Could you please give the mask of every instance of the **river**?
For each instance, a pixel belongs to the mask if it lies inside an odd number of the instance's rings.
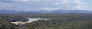
[[[27,22],[33,22],[34,21],[41,20],[41,18],[27,18],[30,20]]]

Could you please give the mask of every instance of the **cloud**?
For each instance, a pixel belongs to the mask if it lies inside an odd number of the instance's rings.
[[[79,10],[83,10],[87,9],[87,5],[86,7],[85,4],[87,2],[82,2],[79,0],[75,0],[74,2],[78,5],[74,6],[74,8]]]
[[[62,4],[65,4],[69,2],[68,0],[62,0]]]
[[[22,10],[26,11],[39,10],[50,10],[48,11],[54,10],[58,10],[62,9],[67,10],[74,10],[78,9],[79,10],[83,10],[87,8],[86,4],[85,6],[86,2],[82,2],[82,0],[1,0],[0,3],[0,10]]]

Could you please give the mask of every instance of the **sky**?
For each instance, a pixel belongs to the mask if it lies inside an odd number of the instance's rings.
[[[92,0],[0,0],[0,10],[12,10],[25,11],[30,11],[43,10],[49,11],[56,10],[85,10],[92,11],[92,5],[91,7],[92,3]]]

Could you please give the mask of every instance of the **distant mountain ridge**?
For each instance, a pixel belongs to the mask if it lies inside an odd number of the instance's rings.
[[[80,10],[57,10],[47,11],[43,10],[33,11],[22,11],[10,10],[0,10],[0,13],[12,13],[10,14],[15,13],[25,13],[38,14],[55,14],[68,13],[92,13],[92,11]]]

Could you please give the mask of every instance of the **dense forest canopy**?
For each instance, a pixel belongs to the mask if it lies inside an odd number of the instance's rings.
[[[20,14],[22,15],[0,15],[0,19],[1,17],[0,22],[1,20],[0,25],[0,29],[4,29],[6,27],[6,28],[5,29],[7,29],[7,27],[9,29],[13,29],[11,28],[15,29],[17,28],[18,29],[92,29],[92,24],[91,26],[92,22],[92,14],[34,14],[36,15],[28,14],[24,15]],[[16,25],[12,24],[9,22],[14,20],[11,19],[17,20],[18,19],[23,20],[21,19],[27,20],[25,19],[29,17],[30,18],[43,18],[52,19],[50,20],[42,20],[34,21],[30,23],[27,23],[23,25]],[[2,24],[5,25],[5,26],[2,26]],[[7,24],[8,23],[10,25],[8,25],[5,24]],[[3,23],[1,22],[5,22]],[[15,26],[16,28],[14,28]],[[12,18],[12,16],[13,16],[13,17]],[[7,26],[10,26],[8,27]],[[9,20],[10,20],[10,21],[9,21]]]
[[[10,15],[0,15],[0,18],[4,19],[10,22],[21,21],[25,22],[29,20],[25,17],[23,16],[22,16]]]

